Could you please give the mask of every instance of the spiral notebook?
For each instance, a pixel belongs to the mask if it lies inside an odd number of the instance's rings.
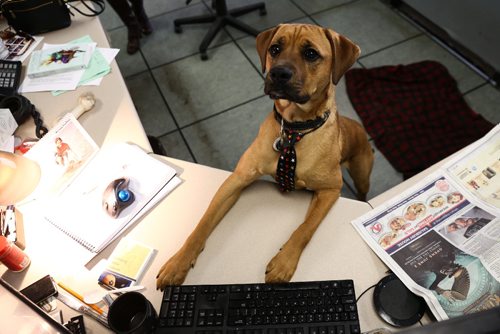
[[[88,250],[90,255],[98,253],[177,186],[180,182],[174,168],[148,154],[136,145],[124,143],[114,144],[99,148],[90,136],[72,114],[67,114],[39,141],[24,156],[38,162],[41,170],[41,177],[38,186],[26,201],[36,201],[44,218],[63,233]],[[130,179],[129,188],[136,198],[115,218],[111,217],[103,207],[103,198],[105,190],[113,181],[122,178]]]
[[[137,146],[125,143],[116,144],[102,148],[70,185],[49,203],[45,215],[45,219],[65,234],[93,253],[98,253],[123,232],[134,222],[168,193],[179,184],[180,179],[176,177],[176,172],[173,168],[149,155]],[[124,177],[130,179],[128,189],[133,193],[135,198],[131,205],[127,207],[116,217],[112,217],[103,206],[103,198],[105,190],[112,181]]]

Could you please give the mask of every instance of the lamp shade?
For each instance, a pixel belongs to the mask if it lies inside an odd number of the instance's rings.
[[[21,155],[3,151],[0,151],[0,205],[9,205],[14,204],[22,200],[30,194],[36,187],[40,179],[41,171],[39,166],[36,162]]]

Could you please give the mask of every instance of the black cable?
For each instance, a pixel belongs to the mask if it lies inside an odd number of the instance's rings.
[[[371,286],[366,289],[360,294],[356,300],[356,303],[358,303],[359,299],[368,291],[373,288],[377,286],[377,284],[375,284]]]
[[[42,138],[49,130],[43,125],[43,121],[40,114],[36,109],[34,105],[25,97],[21,95],[16,95],[9,96],[0,96],[0,108],[5,108],[10,110],[12,114],[18,125],[23,124],[31,115],[33,118],[36,126],[35,133],[38,138]]]

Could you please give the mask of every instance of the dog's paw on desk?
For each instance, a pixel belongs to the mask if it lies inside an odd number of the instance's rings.
[[[265,279],[266,283],[272,283],[289,282],[291,279],[297,267],[300,256],[300,253],[298,253],[296,248],[290,248],[285,245],[273,258],[268,264],[266,268]]]
[[[157,276],[157,289],[163,290],[166,286],[173,285],[181,285],[184,281],[187,275],[189,270],[195,265],[196,260],[196,256],[191,256],[186,252],[181,249],[164,264],[161,268]]]

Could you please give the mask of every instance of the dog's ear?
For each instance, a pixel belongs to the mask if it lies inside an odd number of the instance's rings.
[[[268,48],[271,41],[279,27],[279,25],[275,27],[264,31],[258,34],[256,38],[256,47],[258,54],[260,58],[262,69],[262,73],[265,73],[266,68],[266,57]]]
[[[334,84],[337,84],[340,79],[345,72],[352,66],[358,57],[360,53],[360,48],[350,40],[347,38],[330,29],[324,29],[326,35],[330,42],[332,50],[333,59],[332,76],[332,80]]]

